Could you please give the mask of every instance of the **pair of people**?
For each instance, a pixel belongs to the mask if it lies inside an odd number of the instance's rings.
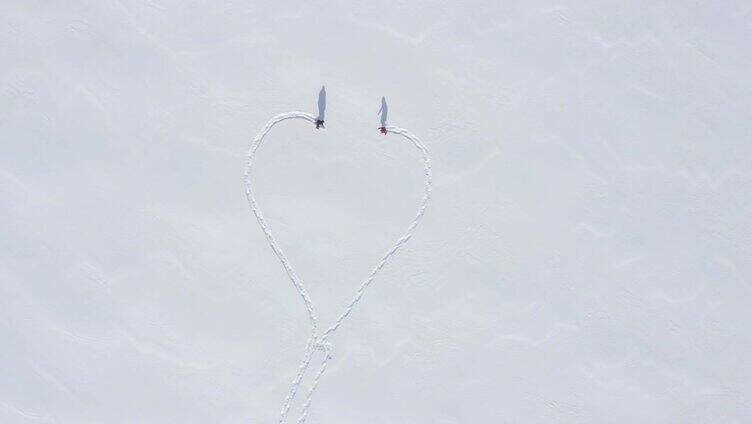
[[[322,86],[319,95],[318,101],[318,105],[319,113],[315,123],[317,129],[324,128],[324,119],[326,104],[326,97],[325,86]],[[388,107],[386,102],[385,97],[382,96],[381,103],[381,107],[379,111],[381,116],[380,120],[382,126],[377,129],[383,134],[387,134],[386,123],[388,111]]]

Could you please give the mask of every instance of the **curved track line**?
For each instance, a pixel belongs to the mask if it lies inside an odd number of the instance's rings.
[[[325,355],[310,387],[297,422],[301,424],[305,422],[314,393],[331,357],[332,346],[328,341],[329,336],[335,332],[350,314],[378,273],[395,253],[411,238],[419,222],[425,213],[432,189],[432,168],[428,150],[417,137],[405,129],[392,126],[386,127],[389,133],[400,135],[410,141],[421,152],[423,157],[425,178],[424,193],[418,212],[405,232],[383,256],[376,266],[358,288],[353,298],[335,321],[323,333],[319,335],[318,319],[313,302],[283,251],[277,243],[264,219],[253,193],[251,173],[256,154],[265,137],[276,124],[289,119],[303,119],[315,124],[316,119],[312,114],[301,112],[290,112],[277,115],[270,119],[254,139],[248,152],[244,177],[248,202],[274,253],[282,264],[289,278],[306,306],[311,329],[311,334],[307,343],[304,355],[280,413],[279,424],[284,424],[294,399],[315,352],[321,350]]]

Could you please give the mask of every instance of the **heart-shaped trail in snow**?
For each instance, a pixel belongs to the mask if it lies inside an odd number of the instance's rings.
[[[304,355],[280,413],[279,424],[284,424],[302,380],[308,369],[314,353],[319,350],[324,352],[324,358],[311,384],[297,424],[305,422],[314,393],[331,357],[332,346],[327,340],[341,325],[361,299],[365,291],[374,280],[376,276],[389,260],[412,236],[426,210],[432,187],[432,174],[430,156],[427,148],[417,137],[404,128],[386,125],[385,101],[382,97],[382,114],[380,131],[385,134],[396,134],[408,140],[422,153],[425,179],[424,194],[417,213],[405,232],[382,257],[378,263],[356,291],[354,296],[334,322],[322,332],[320,328],[314,304],[305,287],[267,225],[253,193],[251,173],[258,149],[266,136],[275,125],[290,119],[303,119],[315,124],[317,129],[323,125],[323,113],[321,95],[325,95],[323,87],[319,99],[320,114],[316,117],[309,113],[297,111],[279,114],[270,119],[254,139],[248,152],[244,176],[247,200],[273,251],[283,266],[288,277],[305,304],[311,328],[311,334],[308,340]]]

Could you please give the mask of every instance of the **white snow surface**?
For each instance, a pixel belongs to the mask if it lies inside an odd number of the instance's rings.
[[[264,141],[254,165],[254,193],[275,236],[314,301],[323,327],[334,321],[383,254],[406,229],[422,201],[423,173],[421,153],[398,136],[378,134],[380,100],[386,95],[390,124],[410,129],[431,151],[434,182],[430,206],[410,242],[385,266],[341,328],[331,336],[332,356],[312,402],[307,423],[347,424],[594,423],[752,423],[752,6],[743,1],[580,1],[348,2],[108,0],[51,2],[10,0],[0,2],[0,423],[276,423],[311,330],[305,308],[245,202],[243,171],[250,141],[272,116],[296,109],[315,114],[318,89],[327,88],[326,129],[298,119],[276,126]]]

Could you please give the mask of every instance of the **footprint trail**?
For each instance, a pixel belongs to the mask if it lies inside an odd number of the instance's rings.
[[[277,115],[271,118],[253,140],[248,152],[244,176],[247,200],[274,253],[284,268],[287,275],[306,307],[310,328],[310,334],[304,354],[280,412],[279,424],[286,423],[289,412],[316,351],[324,351],[324,357],[313,380],[301,409],[297,424],[305,423],[314,394],[331,358],[332,344],[327,340],[338,329],[351,313],[381,270],[403,245],[409,241],[426,211],[432,188],[432,175],[431,162],[428,150],[418,137],[403,128],[392,126],[385,126],[385,115],[382,119],[382,127],[386,132],[402,137],[414,145],[422,154],[425,180],[423,196],[416,215],[405,231],[385,254],[358,288],[354,296],[338,317],[325,331],[321,332],[315,306],[304,285],[272,233],[264,218],[253,191],[253,181],[251,175],[258,148],[262,145],[264,139],[274,126],[284,121],[292,119],[301,119],[316,124],[318,128],[323,121],[323,112],[317,117],[309,113],[296,111]]]

